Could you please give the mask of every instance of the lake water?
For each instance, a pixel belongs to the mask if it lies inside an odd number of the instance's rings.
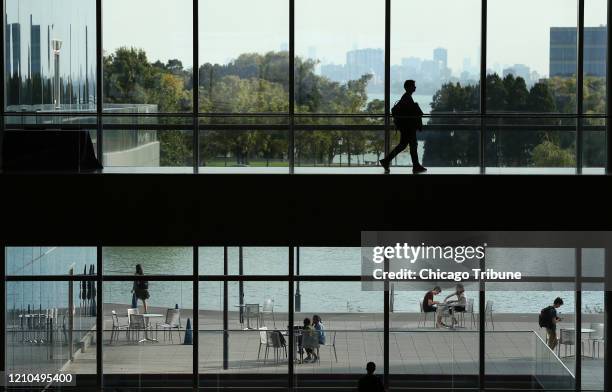
[[[383,308],[383,292],[363,291],[361,282],[315,282],[300,282],[301,303],[303,312],[381,312]],[[136,263],[142,264],[146,274],[168,274],[187,275],[192,273],[192,248],[169,248],[116,247],[103,249],[104,271],[105,275],[132,274]],[[7,248],[7,272],[24,274],[64,274],[68,266],[75,264],[75,271],[82,271],[85,265],[95,264],[95,248],[55,248],[51,251],[43,248]],[[512,291],[503,291],[489,282],[486,299],[494,301],[495,312],[514,313],[536,313],[558,296],[564,297],[562,312],[573,313],[574,299],[571,283],[542,285],[536,288],[520,283],[513,284]],[[519,265],[527,273],[543,276],[573,276],[573,250],[557,249],[532,250],[490,249],[497,257],[488,257],[488,261],[498,260],[497,269],[510,264]],[[348,275],[359,276],[361,272],[361,248],[300,248],[300,275]],[[34,305],[64,306],[67,302],[67,282],[8,283],[7,288],[7,308]],[[287,275],[288,248],[263,248],[245,247],[243,251],[243,275]],[[156,281],[149,284],[151,306],[172,307],[177,303],[182,308],[192,308],[192,283],[188,281]],[[276,311],[286,311],[288,307],[288,282],[244,282],[245,303],[262,303],[267,299],[274,299]],[[200,248],[200,275],[218,275],[223,273],[223,247],[211,248]],[[208,310],[222,310],[223,282],[200,282],[200,308]],[[131,281],[104,282],[103,294],[105,303],[131,304]],[[410,291],[395,290],[395,311],[418,311],[418,302],[424,295],[424,289],[415,287]],[[603,291],[584,291],[583,296],[584,313],[599,313],[603,307]],[[597,276],[598,271],[603,270],[599,252],[592,252],[591,256],[583,256],[583,264],[594,266],[588,276]],[[238,275],[239,248],[228,248],[229,274]],[[229,302],[231,310],[239,303],[237,282],[229,282]],[[477,302],[478,292],[467,287],[467,296]]]

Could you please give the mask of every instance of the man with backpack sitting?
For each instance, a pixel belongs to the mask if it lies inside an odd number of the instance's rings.
[[[392,150],[388,156],[379,161],[386,173],[390,172],[390,164],[395,157],[409,145],[414,175],[428,170],[419,163],[417,149],[418,146],[416,134],[417,129],[421,131],[423,127],[422,120],[423,113],[418,104],[414,102],[412,95],[416,90],[416,84],[414,80],[406,80],[404,84],[405,92],[401,98],[393,107],[391,111],[396,128],[400,131],[400,140],[398,145]]]
[[[563,305],[563,300],[558,296],[554,301],[553,305],[548,306],[542,309],[540,313],[539,319],[539,323],[540,327],[545,327],[547,332],[547,343],[550,349],[554,351],[554,350],[557,345],[558,341],[556,333],[556,324],[562,320],[557,315],[557,311],[556,309]]]

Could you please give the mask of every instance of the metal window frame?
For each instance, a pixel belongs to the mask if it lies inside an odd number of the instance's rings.
[[[296,282],[361,282],[363,277],[355,275],[295,275],[295,254],[297,246],[282,247],[288,249],[287,266],[289,272],[285,275],[229,275],[229,246],[223,246],[223,275],[200,275],[199,270],[200,263],[199,246],[192,246],[192,273],[183,275],[148,275],[149,280],[164,281],[178,281],[192,284],[193,292],[193,388],[197,391],[201,375],[199,371],[199,349],[198,344],[199,330],[198,317],[200,282],[219,282],[223,284],[223,368],[227,370],[229,363],[229,282],[265,282],[274,281],[287,283],[288,309],[288,317],[289,325],[293,325],[295,316],[294,297]],[[97,274],[90,276],[47,275],[19,275],[7,276],[5,268],[0,271],[1,287],[0,300],[6,300],[6,282],[34,282],[57,281],[62,282],[90,280],[96,282],[97,297],[96,342],[103,342],[103,302],[103,282],[122,281],[133,281],[133,275],[103,275],[103,253],[105,247],[98,245],[96,249]],[[575,276],[561,276],[549,277],[533,276],[528,280],[534,282],[566,282],[575,284],[575,326],[580,325],[582,306],[581,302],[582,286],[584,282],[605,284],[604,290],[609,290],[612,277],[582,277],[582,248],[575,248]],[[388,387],[394,375],[390,370],[390,293],[387,289],[383,293],[383,314],[384,320],[383,339],[383,366],[384,382]],[[479,361],[478,388],[482,390],[486,389],[485,379],[486,375],[485,343],[486,337],[486,317],[481,314],[479,318],[479,342],[478,351]],[[104,353],[102,344],[96,344],[96,385],[100,388],[104,387],[103,357]],[[297,388],[298,379],[292,361],[287,363],[288,390],[292,391]],[[610,332],[609,316],[611,292],[605,291],[605,312],[606,334]],[[580,391],[582,374],[581,361],[577,357],[575,366],[576,391]],[[479,302],[480,309],[484,309],[486,304],[486,281],[480,281]],[[10,245],[0,244],[0,262],[4,265],[6,250]],[[607,375],[608,361],[604,361],[604,383],[608,386],[610,381]],[[605,265],[607,270],[612,258],[612,252],[605,251]],[[289,358],[293,358],[293,336],[289,335]],[[605,345],[605,359],[609,355],[610,345]],[[2,370],[5,370],[5,357],[2,356]],[[5,315],[2,311],[0,321],[4,322]],[[576,352],[580,353],[580,343],[577,343]],[[481,268],[484,268],[485,260],[481,260]],[[385,268],[389,269],[387,261]]]
[[[201,137],[199,119],[205,117],[229,116],[236,117],[287,117],[288,123],[279,127],[269,126],[265,128],[287,131],[288,145],[288,172],[293,175],[295,167],[295,132],[300,130],[329,129],[333,128],[324,126],[303,128],[295,121],[301,117],[361,117],[353,114],[304,114],[295,112],[295,0],[288,0],[289,10],[288,18],[289,22],[289,92],[288,96],[289,110],[285,113],[207,113],[199,112],[199,8],[199,0],[192,0],[193,34],[193,77],[192,111],[187,113],[158,113],[151,115],[127,114],[123,115],[104,113],[103,26],[103,0],[95,0],[96,14],[96,114],[73,113],[77,116],[95,117],[95,124],[78,126],[63,125],[62,129],[95,129],[97,141],[96,152],[102,164],[104,154],[104,130],[119,128],[111,124],[105,125],[103,119],[114,117],[172,117],[190,119],[189,124],[165,127],[175,129],[188,130],[192,132],[192,150],[193,174],[199,173]],[[583,166],[583,149],[585,128],[584,119],[590,117],[605,118],[606,160],[605,168],[608,175],[612,170],[612,146],[609,119],[611,115],[609,102],[612,97],[612,78],[606,78],[606,108],[605,115],[588,116],[584,112],[584,0],[576,0],[577,14],[576,114],[567,115],[558,115],[554,117],[575,118],[576,146],[576,173],[581,175]],[[471,128],[475,129],[480,128],[479,155],[480,174],[486,174],[486,149],[487,117],[512,117],[512,114],[489,114],[487,108],[487,96],[486,85],[488,0],[481,0],[480,73],[480,100],[478,113],[458,115],[465,118],[475,116],[480,118],[480,124]],[[383,124],[366,129],[362,126],[348,125],[336,128],[345,131],[379,130],[384,132],[385,146],[385,154],[390,150],[390,131],[392,127],[390,112],[391,60],[391,14],[392,0],[384,0],[385,14],[385,104],[384,113],[370,117],[383,117]],[[6,97],[5,75],[2,70],[0,77],[3,92],[0,96],[0,161],[6,117],[19,116],[21,112],[7,112],[5,107]],[[253,126],[228,125],[222,127],[228,130],[253,130]],[[608,26],[612,20],[612,0],[606,0]],[[72,115],[65,113],[45,113],[44,116]],[[607,61],[606,74],[612,75],[610,61]],[[0,37],[4,45],[5,26],[4,22]],[[607,59],[611,58],[611,49],[609,43],[606,52]],[[5,62],[4,51],[0,57],[3,70]],[[2,14],[6,9],[6,0],[2,0]],[[612,34],[608,28],[608,43],[612,41]],[[23,125],[12,128],[25,129],[32,126]],[[28,117],[42,114],[28,113]]]

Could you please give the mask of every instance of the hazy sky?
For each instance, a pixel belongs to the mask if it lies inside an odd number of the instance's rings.
[[[392,64],[399,64],[402,58],[413,56],[430,59],[434,48],[443,47],[447,49],[449,66],[458,72],[462,67],[464,58],[470,58],[473,65],[478,65],[480,48],[480,0],[392,0]],[[241,53],[277,50],[288,43],[288,0],[200,0],[200,62],[226,62]],[[192,0],[103,0],[104,14],[104,49],[108,52],[122,46],[143,47],[152,61],[180,58],[187,67],[192,65]],[[314,55],[325,62],[344,63],[346,52],[356,48],[384,48],[384,0],[296,0],[296,53],[303,56]],[[542,74],[548,74],[549,32],[551,26],[575,26],[577,17],[577,0],[489,0],[488,66],[523,63]],[[605,0],[586,0],[586,26],[596,26],[605,23]],[[74,0],[7,0],[9,14],[19,3],[74,4]],[[94,4],[94,0],[79,0],[79,6],[87,1]]]

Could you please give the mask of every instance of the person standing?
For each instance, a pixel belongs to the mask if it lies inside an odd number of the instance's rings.
[[[400,140],[398,145],[390,152],[388,156],[379,161],[386,173],[390,173],[390,164],[395,157],[409,146],[413,169],[414,174],[422,173],[428,170],[419,163],[418,154],[418,145],[416,133],[417,130],[423,131],[422,117],[423,113],[418,104],[414,102],[412,95],[416,90],[416,82],[413,80],[406,80],[404,84],[405,92],[398,103],[393,107],[392,112],[395,125],[400,133]]]
[[[147,313],[148,309],[147,304],[147,300],[150,296],[148,289],[148,281],[144,279],[136,279],[133,283],[132,293],[135,293],[137,299],[142,300],[144,307],[144,312]],[[136,271],[135,276],[144,276],[143,268],[142,268],[141,264],[136,264]]]
[[[561,321],[557,314],[557,309],[563,305],[563,301],[559,296],[554,300],[553,304],[542,309],[540,313],[539,320],[540,327],[546,328],[547,338],[547,344],[550,349],[554,351],[555,347],[557,346],[558,340],[556,333],[556,324]]]

